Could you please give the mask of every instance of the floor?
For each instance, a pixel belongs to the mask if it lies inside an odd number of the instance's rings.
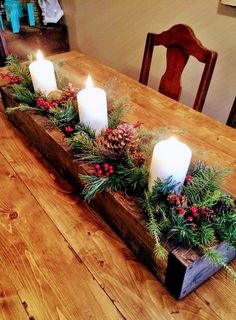
[[[113,319],[143,320],[194,319],[228,320],[236,318],[236,290],[231,278],[226,275],[224,271],[219,272],[182,301],[176,301],[158,281],[134,256],[125,245],[94,211],[81,201],[75,190],[46,163],[42,157],[12,125],[0,110],[0,320],[45,320],[49,319],[70,320],[96,319],[100,320]],[[236,260],[231,264],[236,268]]]

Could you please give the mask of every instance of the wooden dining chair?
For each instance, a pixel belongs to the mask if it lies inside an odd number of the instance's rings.
[[[227,125],[232,127],[235,128],[236,128],[236,96],[233,104],[229,115],[226,123]]]
[[[0,30],[0,67],[1,67],[5,65],[6,58],[8,55],[8,51],[6,41],[2,30]]]
[[[214,69],[217,58],[217,53],[204,47],[196,37],[193,31],[189,26],[182,24],[177,24],[168,30],[159,34],[149,33],[147,35],[145,48],[143,58],[139,81],[147,86],[154,46],[165,46],[167,49],[166,59],[167,57],[167,65],[166,70],[160,81],[159,92],[178,101],[181,93],[181,76],[190,55],[194,57],[205,65],[197,92],[193,107],[196,110],[201,112],[203,107]]]

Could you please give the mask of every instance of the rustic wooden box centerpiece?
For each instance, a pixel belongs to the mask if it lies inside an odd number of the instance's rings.
[[[187,249],[179,247],[174,247],[167,243],[164,246],[167,253],[167,258],[163,260],[156,257],[154,253],[154,241],[146,227],[147,222],[144,218],[137,204],[133,199],[126,197],[120,193],[113,193],[103,192],[91,200],[90,204],[107,222],[117,233],[127,245],[137,256],[157,277],[177,299],[181,299],[191,292],[212,275],[220,269],[220,265],[213,265],[210,261],[199,255],[191,249]],[[81,182],[78,177],[80,174],[89,173],[89,168],[85,165],[82,166],[75,162],[69,145],[64,134],[45,117],[30,111],[25,112],[17,110],[9,114],[9,118],[17,128],[19,128],[53,166],[70,179],[76,187],[81,187]],[[16,106],[17,104],[7,87],[1,87],[2,98],[5,108]],[[217,248],[218,252],[223,253],[229,262],[235,257],[235,250],[224,243],[220,243]]]

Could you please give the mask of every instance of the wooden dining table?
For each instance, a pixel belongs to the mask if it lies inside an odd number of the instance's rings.
[[[62,320],[87,319],[138,319],[143,320],[178,319],[236,319],[236,290],[232,280],[222,269],[181,301],[176,301],[165,288],[140,262],[97,213],[81,200],[78,193],[69,182],[50,166],[27,138],[10,123],[1,106],[0,115],[0,319],[22,320],[26,319],[37,320],[58,319]],[[144,128],[160,130],[170,135],[175,135],[193,150],[193,159],[200,159],[216,167],[225,167],[231,169],[221,185],[224,190],[236,197],[236,130],[193,110],[189,107],[171,99],[86,55],[75,51],[71,51],[50,57],[53,62],[62,61],[61,71],[75,87],[82,88],[90,72],[96,86],[106,89],[109,99],[121,99],[128,96],[131,112],[123,119],[129,122],[141,122]],[[236,267],[236,262],[232,261],[231,266]]]

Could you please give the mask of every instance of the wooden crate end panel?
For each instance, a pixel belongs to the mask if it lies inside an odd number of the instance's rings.
[[[185,265],[172,253],[169,253],[165,280],[165,284],[167,288],[174,297],[179,300],[183,292],[182,288],[185,275],[187,269]]]
[[[215,265],[209,260],[203,256],[200,257],[200,258],[192,263],[192,265],[187,268],[185,273],[182,286],[182,290],[179,298],[181,299],[187,295],[198,287],[205,281],[223,267],[216,265]],[[222,254],[226,257],[227,263],[236,257],[236,250],[232,247],[229,246],[225,243],[221,243],[216,250],[221,254]]]

